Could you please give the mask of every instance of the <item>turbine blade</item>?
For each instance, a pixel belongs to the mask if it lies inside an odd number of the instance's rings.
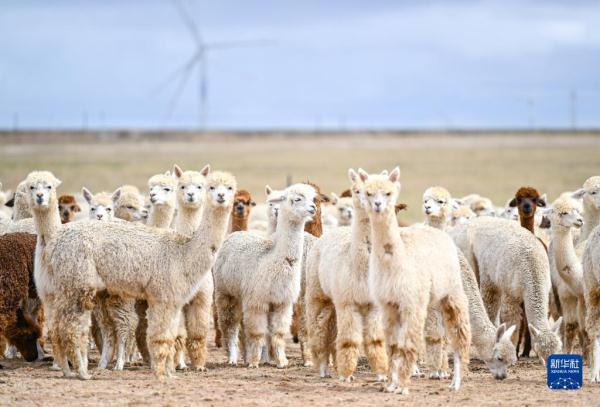
[[[164,80],[159,83],[156,87],[151,90],[152,95],[160,92],[169,85],[190,70],[191,70],[196,63],[201,57],[202,52],[196,52],[186,63],[182,65],[174,71]]]
[[[216,50],[236,48],[265,46],[274,45],[276,41],[265,39],[258,39],[254,40],[250,40],[228,41],[224,41],[210,42],[205,44],[205,49],[210,50]]]
[[[196,23],[184,5],[180,0],[173,0],[174,5],[184,23],[190,32],[197,46],[201,47],[203,43],[202,38],[200,32]]]
[[[169,104],[167,111],[166,117],[169,118],[171,117],[174,111],[178,101],[183,91],[186,84],[191,76],[193,65],[191,65],[184,73],[180,80],[178,85]]]

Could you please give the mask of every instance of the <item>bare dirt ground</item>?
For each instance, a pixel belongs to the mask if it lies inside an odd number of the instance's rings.
[[[0,370],[0,406],[25,405],[62,406],[71,405],[150,405],[265,406],[272,405],[305,406],[309,405],[330,406],[346,405],[361,406],[387,406],[401,403],[409,405],[520,405],[574,405],[591,406],[600,404],[600,385],[585,384],[581,391],[552,391],[547,388],[545,370],[537,359],[522,359],[509,372],[509,378],[503,381],[494,380],[483,364],[474,360],[458,394],[447,390],[450,380],[435,381],[424,378],[413,379],[408,396],[383,394],[363,358],[352,384],[340,383],[336,378],[320,379],[315,368],[302,367],[298,345],[289,341],[290,368],[282,370],[267,366],[256,369],[227,366],[224,350],[210,346],[208,372],[179,372],[175,378],[162,381],[155,379],[148,367],[128,367],[122,372],[94,370],[98,357],[97,351],[92,352],[90,364],[93,377],[89,382],[62,378],[62,373],[49,370],[50,362],[27,363],[21,360],[0,361],[4,368]]]

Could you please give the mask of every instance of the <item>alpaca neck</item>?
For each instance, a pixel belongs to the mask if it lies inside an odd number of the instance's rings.
[[[370,248],[370,224],[368,215],[364,209],[360,208],[355,208],[355,216],[353,216],[351,223],[351,253],[355,256],[367,256]]]
[[[535,234],[534,225],[535,218],[534,216],[526,217],[520,216],[520,223],[522,227],[528,230],[532,233]]]
[[[575,250],[571,229],[559,225],[552,227],[553,237],[552,242],[553,248],[551,256],[554,256],[554,261],[556,269],[560,275],[572,291],[581,296],[583,295],[582,279],[583,279],[580,259],[578,257]]]
[[[304,229],[306,232],[311,234],[316,237],[320,237],[322,235],[322,231],[321,212],[319,207],[315,215],[313,216],[313,220],[310,221],[305,224]]]
[[[373,258],[380,263],[384,260],[390,260],[393,258],[401,258],[404,251],[404,245],[400,237],[396,217],[394,211],[394,207],[382,214],[370,213],[372,248]]]
[[[230,230],[231,232],[242,231],[247,231],[248,229],[248,217],[246,216],[238,216],[232,215],[231,220],[231,226]]]
[[[61,220],[58,208],[58,204],[55,200],[51,200],[48,208],[42,209],[37,209],[33,211],[33,215],[36,232],[38,236],[38,242],[45,246],[55,235],[61,226]]]
[[[270,216],[268,219],[267,236],[269,236],[276,232],[277,225],[277,218],[273,216]]]
[[[175,207],[167,204],[162,204],[160,205],[153,205],[146,224],[153,227],[166,229],[169,228],[173,219]]]
[[[18,198],[19,194],[17,194],[15,198],[14,209],[13,213],[12,218],[15,221],[30,218],[33,216],[30,210],[28,205],[23,198]]]
[[[301,261],[304,242],[304,232],[305,222],[290,217],[285,210],[280,210],[280,212],[275,233],[273,237],[274,243],[273,254],[276,259],[284,259],[292,266]]]
[[[434,217],[432,216],[427,216],[425,221],[424,223],[429,226],[437,229],[444,230],[445,230],[447,224],[446,221],[446,217],[444,213],[443,215]]]
[[[175,230],[179,233],[188,236],[192,236],[194,232],[198,229],[202,218],[202,207],[191,207],[180,204],[175,221]]]
[[[583,199],[584,211],[584,223],[582,229],[581,235],[579,241],[582,242],[588,238],[594,228],[596,228],[600,223],[600,209],[596,207],[594,203],[587,199]]]
[[[229,221],[230,207],[216,207],[208,203],[202,211],[201,221],[199,226],[193,234],[191,239],[187,246],[186,258],[185,263],[190,271],[187,276],[193,284],[203,277],[212,266],[216,257],[216,254],[224,239]]]

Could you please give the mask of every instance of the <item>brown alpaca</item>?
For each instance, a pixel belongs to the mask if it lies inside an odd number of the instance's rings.
[[[239,190],[236,194],[234,198],[234,205],[232,210],[231,225],[231,232],[242,231],[248,231],[248,220],[250,213],[251,209],[256,206],[256,202],[252,198],[251,194],[245,190]]]
[[[35,250],[37,239],[36,235],[23,233],[14,233],[0,236],[0,335],[5,337],[9,343],[17,348],[26,361],[31,362],[42,356],[38,350],[38,341],[43,333],[40,326],[30,314],[28,308],[28,299],[38,299],[33,277]]]
[[[352,197],[352,193],[350,189],[346,189],[340,194],[340,198],[349,197],[351,198]]]
[[[537,189],[530,187],[521,187],[516,193],[514,198],[510,201],[509,206],[518,208],[519,218],[521,226],[528,230],[535,235],[535,214],[537,207],[546,207],[546,200],[545,196],[541,196]],[[524,310],[524,304],[522,304],[524,318],[519,329],[519,339],[517,343],[517,355],[522,339],[523,341],[523,352],[521,356],[529,357],[531,349],[531,337],[527,326],[527,321]],[[554,287],[553,288],[554,298],[559,308],[558,296]],[[547,252],[547,247],[541,239],[539,240],[544,246]]]
[[[74,196],[70,195],[63,195],[58,198],[59,211],[61,219],[62,224],[68,223],[73,221],[77,213],[81,211],[81,209],[78,204]]]
[[[305,184],[312,186],[317,192],[314,202],[316,206],[317,211],[313,217],[312,221],[306,223],[304,231],[316,237],[320,237],[322,235],[321,208],[321,204],[323,199],[323,195],[321,193],[320,187],[310,181],[306,181]]]

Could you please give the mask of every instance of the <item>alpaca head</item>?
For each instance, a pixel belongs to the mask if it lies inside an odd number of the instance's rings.
[[[473,212],[469,206],[459,206],[453,210],[451,223],[453,227],[454,226],[467,223],[478,216]]]
[[[572,196],[577,199],[583,199],[584,203],[589,207],[600,209],[600,176],[594,176],[587,179],[584,183],[582,188],[574,192]]]
[[[535,327],[531,324],[529,324],[529,328],[531,335],[533,349],[538,356],[543,366],[546,366],[546,361],[549,356],[556,353],[560,353],[562,349],[562,342],[559,335],[560,328],[562,321],[562,316],[557,321],[552,324],[549,323],[551,329],[544,328],[540,330]]]
[[[381,216],[391,211],[395,216],[395,206],[400,189],[400,170],[397,166],[389,175],[382,174],[378,175],[368,175],[365,173],[359,173],[360,177],[364,184],[363,189],[365,195],[366,209],[371,216]]]
[[[354,201],[352,197],[338,197],[336,193],[331,193],[331,203],[336,211],[336,216],[338,220],[338,224],[341,226],[346,226],[350,224],[352,220],[354,213]]]
[[[24,309],[21,305],[16,312],[16,320],[15,324],[10,326],[4,333],[9,342],[16,347],[26,361],[31,362],[43,356],[38,353],[38,341],[42,335],[42,331],[38,324],[25,312],[22,310]]]
[[[111,193],[101,192],[95,195],[92,194],[85,186],[82,190],[83,197],[87,201],[89,208],[88,217],[92,220],[109,221],[113,219],[114,209],[114,204]]]
[[[502,212],[501,217],[505,218],[510,220],[517,221],[519,220],[519,216],[518,209],[516,206],[511,206],[512,199],[510,199],[506,204]]]
[[[507,376],[507,368],[516,363],[516,348],[512,341],[512,336],[517,326],[514,325],[507,329],[506,324],[503,323],[498,327],[496,332],[495,343],[493,347],[491,357],[489,360],[485,360],[486,365],[494,377],[499,380],[505,379]]]
[[[177,189],[177,200],[180,207],[184,207],[198,209],[202,206],[206,191],[206,175],[208,175],[210,168],[207,164],[200,172],[194,171],[184,171],[178,166],[174,164],[174,173],[178,180]]]
[[[351,183],[350,194],[353,200],[353,204],[355,209],[365,209],[367,204],[365,197],[364,191],[363,186],[364,188],[362,177],[368,178],[368,174],[361,168],[356,171],[351,168],[348,171],[348,176]],[[344,195],[344,193],[341,194]]]
[[[59,212],[61,217],[61,223],[64,224],[73,221],[77,213],[81,211],[81,209],[78,204],[74,196],[70,195],[61,195],[58,199],[59,208]]]
[[[580,228],[584,223],[583,218],[579,210],[577,202],[571,198],[565,197],[558,199],[550,206],[542,211],[543,216],[547,217],[550,222],[551,227],[555,230],[560,229]]]
[[[268,185],[265,186],[265,191],[267,198],[267,215],[269,223],[276,224],[279,211],[281,203],[280,197],[284,195],[285,190],[274,190]]]
[[[3,187],[1,181],[0,184],[0,207],[3,206],[5,206],[9,199],[10,195],[10,191],[3,191],[2,189]]]
[[[147,217],[147,211],[144,205],[143,199],[136,186],[124,185],[113,192],[112,198],[114,207],[114,216],[117,218],[132,222],[140,220]]]
[[[62,183],[51,172],[45,171],[34,171],[28,175],[25,181],[26,190],[28,191],[27,195],[29,207],[34,211],[46,211],[55,208],[58,210],[58,202],[56,194],[56,188]]]
[[[448,190],[442,187],[435,186],[427,189],[423,195],[423,211],[426,217],[429,218],[439,219],[448,218],[452,209],[452,199]]]
[[[232,212],[232,216],[236,218],[244,219],[248,219],[252,207],[256,206],[256,202],[252,198],[251,194],[245,190],[240,190],[235,193],[234,199],[234,203]]]
[[[281,196],[275,198],[269,198],[269,202],[280,202],[280,218],[284,213],[292,222],[297,223],[304,224],[317,216],[317,208],[315,201],[319,194],[312,185],[305,184],[293,184],[284,190]]]
[[[148,181],[149,198],[152,206],[164,206],[175,207],[176,203],[176,196],[177,180],[176,176],[169,171],[168,171],[163,174],[158,174],[151,177]]]
[[[207,176],[207,203],[214,208],[222,208],[230,211],[233,206],[233,200],[237,187],[236,179],[233,175],[227,172],[217,171],[209,172]]]
[[[516,193],[514,198],[510,201],[509,206],[518,208],[518,212],[521,219],[534,217],[537,207],[546,207],[546,195],[541,196],[535,188],[531,187],[521,187]]]

